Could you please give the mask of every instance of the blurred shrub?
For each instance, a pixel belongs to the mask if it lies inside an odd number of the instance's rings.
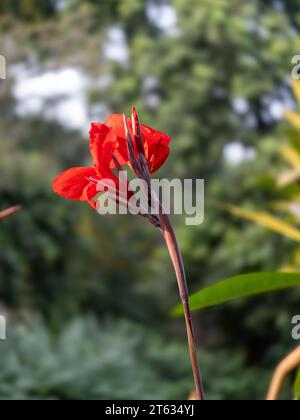
[[[55,0],[25,0],[21,1],[17,0],[1,0],[0,7],[0,15],[10,14],[18,18],[28,21],[36,20],[53,16],[56,10],[56,3],[59,3]]]
[[[9,328],[7,341],[0,343],[0,399],[48,399],[71,400],[109,399],[186,399],[192,388],[189,360],[187,356],[185,343],[172,340],[164,340],[154,333],[144,329],[136,324],[123,321],[107,321],[99,324],[92,318],[76,318],[70,323],[56,336],[52,335],[42,322],[37,320],[27,326],[21,325]],[[215,399],[245,399],[249,397],[258,398],[263,394],[268,378],[264,378],[263,373],[252,370],[242,373],[244,360],[237,352],[230,355],[224,351],[216,355],[202,354],[202,361],[205,367],[206,385],[209,391],[209,397]],[[256,389],[256,393],[249,395],[249,389]]]

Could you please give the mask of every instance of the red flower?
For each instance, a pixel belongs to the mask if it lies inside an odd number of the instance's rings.
[[[53,189],[55,193],[67,199],[84,201],[89,202],[92,207],[96,208],[95,198],[99,193],[99,182],[103,179],[112,179],[118,185],[118,179],[113,170],[120,171],[123,167],[128,166],[132,169],[139,178],[146,178],[157,171],[164,163],[168,157],[169,153],[169,144],[171,139],[165,134],[145,125],[140,125],[136,111],[133,108],[132,120],[121,115],[117,114],[110,116],[104,124],[98,123],[92,123],[90,133],[90,150],[93,160],[94,167],[82,167],[72,168],[58,176],[53,183]]]

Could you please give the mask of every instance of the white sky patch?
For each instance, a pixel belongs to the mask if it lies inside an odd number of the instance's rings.
[[[236,141],[234,142],[229,143],[224,147],[223,152],[224,159],[232,166],[237,166],[246,161],[250,161],[254,159],[255,159],[256,155],[255,151],[253,148],[244,146],[242,143]]]
[[[268,123],[272,123],[277,122],[283,119],[285,109],[288,109],[289,105],[289,101],[287,96],[282,93],[284,92],[278,91],[278,93],[276,97],[268,96],[267,95],[262,98],[262,103],[264,107],[262,115],[263,119]]]
[[[146,11],[148,19],[156,26],[168,35],[172,36],[177,35],[178,31],[177,22],[177,17],[175,9],[171,6],[166,4],[162,4],[160,5],[153,2],[149,1],[147,5]]]
[[[69,129],[76,129],[81,130],[85,133],[87,133],[89,128],[88,113],[87,105],[86,105],[84,97],[79,96],[77,97],[75,96],[58,103],[55,107],[51,107],[45,111],[45,115],[50,119],[53,119],[59,122],[64,126]]]
[[[249,104],[246,99],[245,99],[241,97],[237,97],[232,100],[232,105],[234,110],[239,114],[244,114],[248,113],[250,109]]]
[[[43,107],[43,102],[42,98],[33,96],[32,97],[28,97],[26,100],[26,104],[24,103],[18,103],[17,106],[17,113],[22,116],[39,114],[42,111]]]
[[[150,91],[158,87],[158,81],[156,77],[152,75],[146,75],[144,79],[143,87],[145,91]]]
[[[68,4],[67,0],[56,0],[55,2],[55,6],[58,11],[63,11],[67,9],[68,5]]]
[[[38,75],[31,76],[27,73],[15,68],[14,74],[16,81],[13,91],[17,104],[17,112],[20,116],[35,115],[43,115],[47,118],[56,120],[66,127],[70,129],[86,130],[89,125],[89,111],[86,98],[85,91],[89,84],[88,79],[78,70],[74,68],[67,68],[55,71],[51,71]]]
[[[273,0],[272,4],[275,9],[281,11],[283,11],[285,9],[285,5],[283,1],[279,0]]]
[[[284,108],[285,108],[282,102],[278,101],[274,101],[272,102],[271,103],[269,109],[271,116],[274,120],[278,120],[278,121],[282,119],[284,115]]]
[[[158,94],[154,93],[149,93],[151,94],[147,94],[145,98],[145,102],[148,107],[154,109],[158,107],[161,101],[160,96]]]
[[[270,96],[266,96],[262,98],[262,102],[264,106],[263,116],[266,121],[270,123],[275,122],[282,120],[284,114],[284,110],[288,108],[287,102],[285,98],[278,99]],[[244,98],[240,97],[236,97],[232,99],[232,106],[234,111],[238,114],[246,117],[246,125],[248,128],[256,126],[251,123],[254,122],[253,118],[253,114],[251,114],[251,108],[249,102]]]
[[[108,73],[106,74],[104,74],[99,77],[98,78],[94,83],[95,86],[100,89],[105,89],[111,85],[114,81],[114,78],[112,74]]]
[[[112,113],[110,109],[108,108],[106,104],[102,103],[98,103],[91,107],[90,114],[90,120],[93,121],[104,121],[106,120],[108,115]]]
[[[130,55],[125,33],[119,26],[113,26],[108,29],[107,34],[107,39],[103,46],[103,50],[105,58],[109,60],[114,61],[121,63],[126,63],[129,59],[129,55]]]
[[[51,72],[47,72],[43,74],[29,78],[23,78],[20,73],[17,77],[17,82],[13,92],[18,99],[23,100],[29,97],[36,96],[46,99],[50,99],[56,96],[72,95],[75,93],[81,92],[87,85],[85,78],[78,70],[70,68]]]

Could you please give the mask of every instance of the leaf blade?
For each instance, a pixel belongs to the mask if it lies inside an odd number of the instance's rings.
[[[296,400],[300,400],[300,370],[299,368],[296,378],[294,386],[294,390],[295,398]]]
[[[273,231],[296,241],[300,243],[300,230],[289,224],[285,222],[280,220],[268,213],[264,212],[256,212],[229,205],[223,205],[224,209],[229,211],[231,214],[256,223],[261,225]]]
[[[291,125],[298,130],[300,130],[300,115],[295,112],[291,111],[285,111],[285,116]]]
[[[190,299],[190,306],[192,311],[204,309],[222,304],[241,298],[249,297],[282,290],[293,287],[300,286],[300,273],[266,272],[235,276],[221,281],[192,295]],[[182,305],[179,305],[173,309],[172,314],[174,316],[181,316],[183,313]]]
[[[281,153],[284,158],[294,169],[299,170],[300,166],[300,155],[298,151],[294,148],[288,145],[285,145],[281,147]],[[299,126],[300,124],[300,114],[299,116]]]
[[[293,81],[292,85],[294,94],[297,100],[300,102],[300,80],[293,80]]]

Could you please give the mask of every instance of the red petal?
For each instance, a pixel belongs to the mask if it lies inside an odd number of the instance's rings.
[[[93,178],[98,177],[95,168],[85,167],[79,167],[77,168],[72,168],[65,172],[61,174],[54,180],[53,184],[53,188],[54,192],[63,197],[69,199],[74,200],[87,201],[85,191],[86,187],[92,182],[88,179],[91,177]]]
[[[141,125],[141,129],[145,148],[145,152],[151,173],[156,172],[165,162],[169,155],[169,150],[168,146],[171,140],[171,138],[167,135],[146,125]],[[123,116],[119,114],[114,114],[109,117],[105,123],[108,127],[112,128],[116,135],[118,140],[118,147],[115,153],[117,155],[121,165],[125,165],[129,162],[127,151]],[[128,125],[132,131],[132,122],[128,117]]]
[[[105,124],[109,127],[113,129],[116,135],[119,139],[124,139],[125,141],[125,129],[124,124],[123,115],[119,114],[113,114],[106,120]],[[129,124],[130,129],[132,129],[131,119],[127,118],[128,126]]]
[[[156,145],[160,140],[162,144],[167,146],[171,142],[171,138],[162,132],[161,132],[150,127],[145,125],[141,125],[142,132],[144,139],[149,145],[155,143]],[[125,131],[124,127],[123,116],[119,114],[113,114],[106,120],[105,125],[113,129],[118,138],[125,138]],[[130,129],[132,130],[132,123],[131,119],[127,118],[127,121]]]
[[[150,127],[146,126],[142,126],[142,132],[146,145],[145,149],[146,153],[146,157],[148,162],[148,166],[151,173],[152,174],[156,172],[163,165],[167,159],[170,151],[168,146],[171,140],[171,138],[165,134]]]
[[[166,161],[169,155],[170,151],[168,146],[161,144],[152,144],[149,149],[149,153],[148,166],[150,170],[151,174],[153,174],[160,169],[160,168]]]
[[[98,194],[97,188],[97,184],[92,182],[88,184],[83,191],[82,197],[83,201],[88,201],[91,206],[91,207],[96,209],[96,203],[94,200],[94,199]]]
[[[106,120],[105,124],[113,130],[117,138],[117,147],[115,151],[115,155],[117,158],[121,166],[128,165],[129,161],[126,142],[126,137],[124,124],[123,115],[119,114],[113,114]],[[131,120],[128,118],[126,119],[130,129],[132,129],[132,125]]]
[[[102,171],[103,175],[102,178],[112,179],[114,181],[118,180],[113,171],[114,168],[115,170],[115,165],[113,159],[113,155],[116,157],[120,164],[121,164],[121,159],[118,154],[114,144],[110,143],[108,143],[104,146],[103,151],[102,162]]]
[[[171,140],[171,138],[167,135],[148,126],[144,125],[141,126],[144,139],[144,140],[148,145],[149,148],[151,145],[160,143],[165,146],[168,146]]]
[[[100,176],[103,174],[105,167],[110,167],[111,157],[109,157],[109,161],[104,161],[104,149],[109,142],[111,150],[117,147],[117,141],[116,136],[114,132],[111,128],[104,124],[96,123],[91,124],[90,137],[90,151],[93,158],[94,164],[97,171]]]

